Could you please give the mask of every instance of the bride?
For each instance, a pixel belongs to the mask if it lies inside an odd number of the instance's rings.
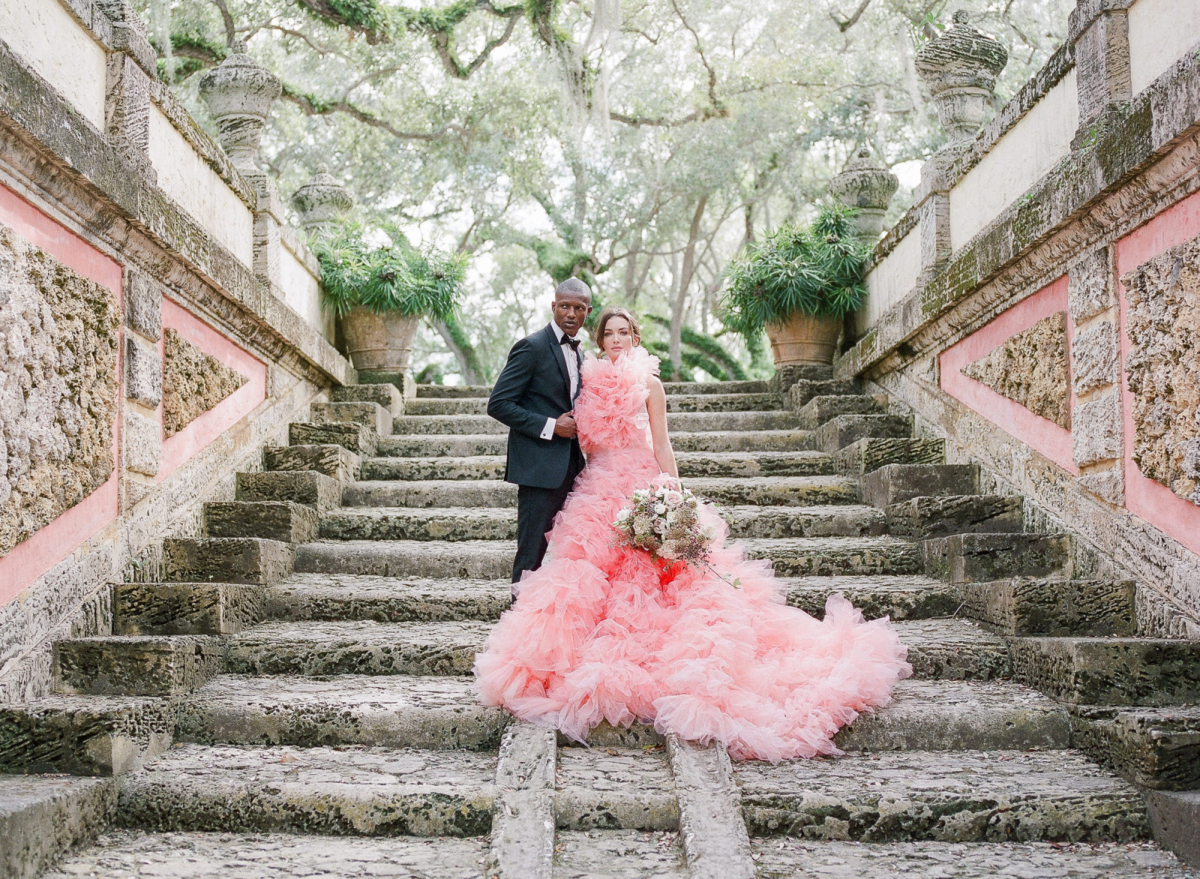
[[[617,727],[643,722],[690,740],[723,742],[735,759],[777,760],[839,753],[831,737],[865,710],[886,705],[895,682],[912,674],[903,645],[886,619],[867,621],[840,593],[829,596],[823,621],[785,604],[783,585],[772,575],[769,562],[749,560],[721,521],[708,566],[662,565],[645,552],[618,544],[612,524],[635,490],[678,472],[667,430],[665,391],[656,375],[658,361],[641,347],[638,323],[627,309],[608,307],[599,315],[595,338],[603,356],[585,361],[575,415],[580,441],[588,459],[551,531],[544,564],[520,581],[520,600],[502,616],[475,662],[476,685],[482,701],[583,742],[591,728],[605,720]]]

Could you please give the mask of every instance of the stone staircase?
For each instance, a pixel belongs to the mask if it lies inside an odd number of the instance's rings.
[[[55,695],[31,704],[0,706],[0,794],[0,876],[192,877],[697,877],[1069,875],[1074,877],[1185,876],[1187,870],[1151,841],[1155,792],[1200,789],[1200,643],[1138,637],[1132,583],[1097,579],[1070,534],[1027,533],[1022,498],[982,495],[975,467],[945,464],[941,440],[913,438],[913,423],[853,384],[807,375],[782,396],[757,382],[669,385],[669,419],[682,476],[690,487],[724,507],[736,537],[785,579],[790,603],[820,615],[827,595],[839,590],[871,617],[890,614],[909,649],[915,677],[899,686],[894,704],[839,733],[844,759],[732,765],[720,747],[701,747],[641,728],[596,730],[585,749],[475,703],[469,677],[474,655],[507,603],[517,492],[502,481],[504,428],[484,415],[486,388],[422,387],[406,401],[389,384],[338,388],[331,403],[313,404],[310,423],[291,425],[289,447],[264,449],[262,472],[238,474],[236,501],[205,505],[205,536],[164,542],[164,582],[115,585],[112,636],[64,640],[55,645]]]

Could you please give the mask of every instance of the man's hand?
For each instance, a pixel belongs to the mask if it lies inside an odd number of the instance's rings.
[[[566,438],[575,438],[577,430],[572,411],[559,416],[555,421],[554,435]]]

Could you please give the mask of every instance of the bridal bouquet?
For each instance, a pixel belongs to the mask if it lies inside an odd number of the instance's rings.
[[[649,552],[652,558],[696,564],[707,563],[711,544],[716,540],[717,534],[715,527],[700,520],[701,501],[676,480],[665,479],[653,488],[636,490],[633,494],[629,506],[620,511],[613,525],[620,543]]]

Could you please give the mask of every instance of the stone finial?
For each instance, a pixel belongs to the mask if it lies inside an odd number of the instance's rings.
[[[322,163],[318,166],[317,173],[305,184],[296,190],[291,199],[293,206],[299,215],[300,227],[311,234],[325,229],[343,218],[353,205],[354,201],[349,189],[336,181],[329,173],[328,165]]]
[[[916,70],[932,93],[938,115],[952,142],[968,141],[974,137],[985,120],[987,107],[994,91],[996,79],[1007,63],[1008,53],[1000,42],[970,26],[968,13],[959,9],[954,15],[952,28],[927,44],[915,55]]]
[[[856,219],[861,239],[873,242],[879,237],[887,208],[899,185],[898,178],[884,166],[872,158],[870,150],[864,146],[849,163],[845,169],[831,180],[829,187],[831,195],[843,204],[858,211]]]
[[[258,156],[262,133],[273,103],[281,94],[281,82],[269,71],[257,64],[253,58],[243,52],[236,52],[226,58],[221,64],[205,73],[199,84],[199,91],[218,125],[218,139],[235,166],[249,170],[258,170]]]

